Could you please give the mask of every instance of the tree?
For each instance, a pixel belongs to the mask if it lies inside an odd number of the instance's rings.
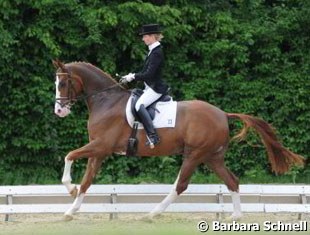
[[[305,155],[309,152],[310,140],[308,121],[310,117],[309,106],[309,68],[310,62],[309,21],[310,5],[308,1],[256,1],[252,0],[218,1],[106,1],[70,0],[66,1],[54,0],[1,0],[0,5],[0,82],[1,95],[0,103],[1,111],[0,170],[2,184],[50,183],[58,183],[62,174],[63,158],[67,152],[80,146],[87,142],[86,124],[87,114],[84,104],[79,102],[73,109],[73,114],[65,119],[60,119],[53,115],[54,89],[54,69],[50,60],[59,58],[65,62],[78,61],[87,61],[111,74],[123,74],[138,70],[145,55],[145,48],[138,36],[139,27],[144,23],[157,22],[164,27],[164,45],[166,57],[165,77],[172,88],[172,94],[176,100],[189,99],[201,99],[209,102],[228,112],[237,112],[248,113],[261,117],[270,122],[276,127],[285,145],[295,152]],[[148,159],[128,158],[112,156],[104,167],[98,179],[104,182],[131,182],[135,179],[149,179],[155,176],[161,181],[170,182],[175,177],[180,160],[174,157]],[[254,149],[248,145],[233,144],[227,156],[227,163],[238,175],[265,174],[267,169],[264,150],[258,148]],[[84,171],[84,161],[79,161],[74,167],[75,175],[78,179]],[[294,171],[297,175],[309,177],[309,166],[303,170]],[[254,145],[258,145],[257,139],[253,134],[249,141]],[[161,166],[163,170],[153,172],[154,165]],[[209,175],[209,171],[202,167],[199,173]],[[252,155],[257,158],[246,157]]]

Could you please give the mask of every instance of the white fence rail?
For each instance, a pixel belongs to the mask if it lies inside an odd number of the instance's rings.
[[[173,185],[160,184],[150,185],[140,185],[92,185],[88,191],[80,210],[81,213],[109,213],[111,218],[116,217],[117,213],[135,213],[148,212],[168,194]],[[303,213],[310,213],[310,185],[268,185],[240,185],[241,203],[242,212],[265,213],[273,213],[290,212],[299,213],[300,218]],[[68,209],[73,201],[63,185],[38,185],[34,186],[0,186],[0,214],[5,214],[6,220],[8,220],[10,214],[25,213],[63,213]],[[225,185],[217,184],[193,184],[188,187],[186,192],[181,195],[177,201],[169,206],[166,212],[213,212],[217,213],[232,212],[232,207],[230,194]]]

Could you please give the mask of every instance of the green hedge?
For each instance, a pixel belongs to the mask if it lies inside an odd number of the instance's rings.
[[[58,58],[66,62],[77,61],[87,61],[112,74],[123,74],[138,70],[142,63],[146,49],[137,33],[140,26],[146,23],[157,22],[164,26],[164,37],[163,43],[166,59],[165,77],[172,88],[172,94],[176,100],[191,99],[201,99],[209,102],[228,112],[246,113],[261,117],[274,125],[285,146],[296,152],[307,157],[310,151],[310,110],[309,105],[310,75],[310,27],[310,3],[306,0],[295,1],[291,0],[241,0],[227,1],[223,0],[195,1],[184,0],[170,1],[148,1],[40,0],[1,0],[0,5],[0,72],[1,106],[0,119],[0,184],[59,183],[62,175],[64,157],[67,152],[86,143],[88,138],[86,130],[87,112],[85,105],[80,103],[73,107],[73,114],[63,120],[53,115],[54,95],[54,69],[50,60]],[[97,178],[97,182],[105,183],[136,182],[146,181],[173,182],[182,160],[180,156],[144,159],[120,157],[115,155],[109,158]],[[294,169],[287,174],[287,178],[274,178],[267,163],[265,151],[256,135],[251,134],[246,143],[232,143],[226,158],[227,165],[238,175],[249,180],[273,181],[277,179],[300,182],[310,181],[310,166],[303,169]],[[211,172],[202,165],[193,178],[194,182],[217,182]],[[79,180],[84,172],[86,160],[80,160],[75,163],[73,169],[74,180]],[[230,124],[235,131],[240,127],[240,123],[234,122]]]

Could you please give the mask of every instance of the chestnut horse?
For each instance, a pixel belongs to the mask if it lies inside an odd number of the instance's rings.
[[[255,117],[243,114],[227,113],[206,102],[195,100],[191,101],[182,101],[177,103],[177,119],[175,128],[161,128],[157,130],[162,142],[153,149],[145,146],[146,134],[144,130],[139,130],[137,136],[139,140],[137,156],[155,156],[179,154],[185,156],[179,174],[169,195],[148,214],[149,219],[159,215],[183,192],[187,189],[191,176],[198,165],[205,164],[223,181],[231,193],[233,206],[232,220],[242,217],[241,211],[238,178],[225,166],[224,157],[230,140],[229,133],[228,119],[240,119],[244,124],[243,130],[235,138],[244,138],[249,128],[256,130],[260,136],[267,150],[269,162],[273,171],[278,174],[287,172],[293,164],[304,164],[304,158],[286,149],[278,140],[272,127],[264,121]],[[125,107],[131,93],[125,89],[109,75],[89,63],[79,62],[64,64],[59,61],[52,61],[56,68],[56,94],[55,113],[61,117],[68,116],[71,107],[78,99],[85,99],[89,110],[88,130],[89,136],[89,143],[82,147],[68,153],[65,159],[65,164],[62,182],[70,194],[75,197],[73,204],[65,213],[65,220],[73,219],[73,214],[79,210],[84,197],[104,159],[114,153],[126,153],[128,139],[131,133],[131,128],[125,118]],[[88,158],[87,168],[79,189],[72,183],[70,171],[73,161],[83,157]]]

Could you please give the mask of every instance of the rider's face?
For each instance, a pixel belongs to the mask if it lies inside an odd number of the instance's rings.
[[[154,34],[145,34],[147,35],[143,35],[142,39],[145,44],[147,45],[151,45],[152,44],[156,41],[155,36]]]

